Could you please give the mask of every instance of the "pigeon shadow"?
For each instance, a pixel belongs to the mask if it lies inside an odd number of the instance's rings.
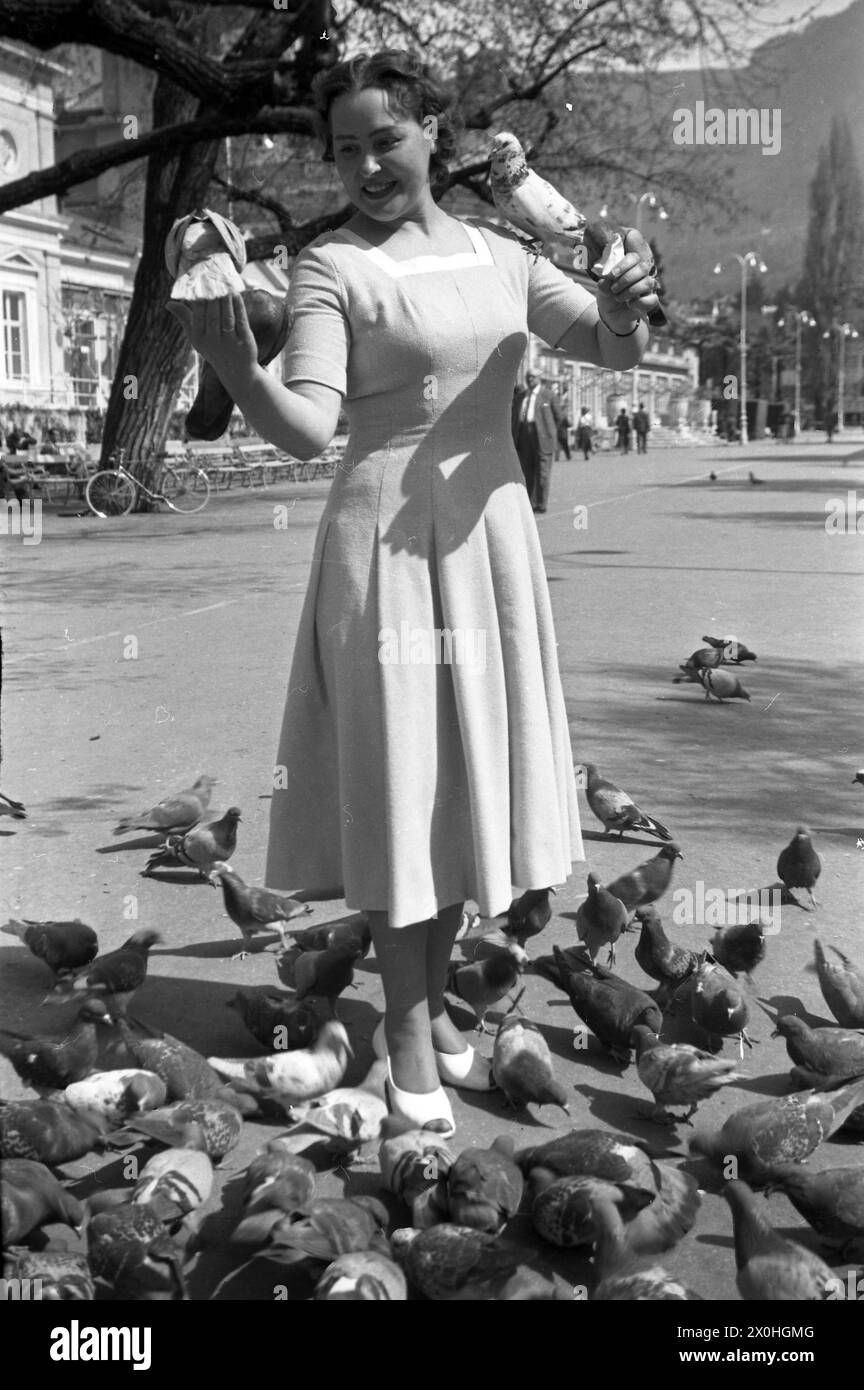
[[[175,869],[166,866],[165,868],[148,871],[142,870],[139,876],[157,882],[175,885],[196,885],[212,889],[213,885],[196,871],[179,866]]]
[[[655,838],[637,838],[632,835],[621,836],[583,829],[581,833],[583,840],[596,841],[612,844],[634,845],[657,849],[661,843]],[[573,915],[571,914],[559,914],[563,915]]]
[[[274,933],[270,938],[264,937],[263,941],[257,938],[251,943],[244,942],[242,935],[233,936],[225,940],[197,943],[165,950],[151,950],[151,956],[174,957],[188,957],[200,959],[229,959],[243,951],[250,955],[266,954],[273,942],[279,944],[278,933]]]
[[[829,1017],[819,1016],[811,1013],[797,996],[782,994],[776,994],[759,1001],[770,1008],[776,1017],[794,1015],[806,1022],[811,1027],[837,1027],[836,1020]]]
[[[576,1084],[575,1090],[587,1099],[591,1115],[608,1123],[616,1133],[630,1134],[640,1142],[648,1142],[653,1157],[681,1159],[682,1150],[673,1139],[670,1144],[672,1131],[680,1126],[684,1130],[690,1129],[681,1120],[677,1126],[662,1125],[652,1120],[650,1116],[653,1100],[649,1093],[634,1095],[628,1092],[603,1091],[586,1083]]]
[[[103,855],[121,852],[141,850],[153,851],[162,847],[165,842],[165,835],[147,834],[132,840],[122,841],[95,847],[94,852]]]
[[[770,1097],[780,1097],[789,1093],[789,1074],[773,1072],[757,1076],[749,1076],[734,1083],[734,1089]]]

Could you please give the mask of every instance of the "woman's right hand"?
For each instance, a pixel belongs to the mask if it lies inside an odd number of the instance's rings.
[[[210,363],[223,385],[230,391],[232,383],[246,383],[253,376],[258,360],[258,348],[249,324],[243,299],[240,293],[215,299],[190,301],[170,300],[165,306],[183,326],[193,347]]]

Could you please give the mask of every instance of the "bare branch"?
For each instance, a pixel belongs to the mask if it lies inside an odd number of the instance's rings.
[[[148,10],[134,0],[4,0],[0,16],[0,37],[17,39],[44,52],[64,43],[88,44],[132,60],[144,67],[169,77],[200,100],[219,108],[286,100],[285,80],[295,67],[291,60],[273,61],[273,53],[280,54],[306,32],[303,22],[312,7],[309,0],[295,5],[296,14],[270,8],[266,23],[268,41],[261,58],[238,62],[229,54],[223,62],[208,56],[200,47],[181,38],[170,8],[155,6]],[[257,16],[250,24],[257,31],[265,21]]]
[[[265,108],[253,115],[231,117],[225,116],[211,117],[175,125],[162,126],[137,139],[125,139],[93,149],[78,151],[48,169],[35,172],[0,186],[0,213],[64,191],[88,180],[107,170],[153,154],[235,135],[258,133],[289,133],[310,136],[312,113],[308,108],[280,108]]]

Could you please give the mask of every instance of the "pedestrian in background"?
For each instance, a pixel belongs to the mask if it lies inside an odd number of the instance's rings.
[[[516,395],[514,402],[514,439],[533,510],[541,515],[547,511],[551,471],[557,439],[557,427],[550,394],[533,372],[526,373],[526,388]]]
[[[647,438],[650,428],[650,420],[648,414],[645,409],[644,403],[640,403],[639,408],[633,417],[633,421],[636,437],[637,453],[647,453]]]
[[[562,395],[558,402],[558,415],[557,436],[559,445],[564,452],[568,461],[571,459],[570,436],[570,428],[571,424],[567,408],[566,398]]]
[[[587,407],[582,407],[576,433],[576,447],[582,451],[584,460],[587,461],[593,451],[593,418],[590,411]]]
[[[615,421],[617,432],[616,446],[621,453],[628,454],[630,449],[630,420],[625,409],[622,407]]]

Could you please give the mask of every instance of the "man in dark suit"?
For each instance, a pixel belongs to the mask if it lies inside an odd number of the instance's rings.
[[[515,446],[519,457],[533,510],[541,514],[547,511],[551,471],[557,440],[557,426],[550,394],[534,374],[529,372],[526,376],[525,388],[514,393],[512,412],[512,427]]]

